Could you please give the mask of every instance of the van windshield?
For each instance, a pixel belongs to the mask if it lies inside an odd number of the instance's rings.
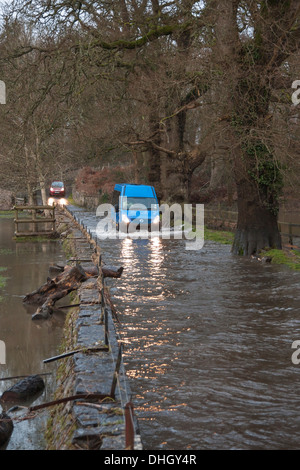
[[[143,197],[124,197],[123,201],[122,202],[122,209],[127,210],[131,209],[131,208],[135,210],[141,208],[139,209],[143,209],[146,207],[149,211],[150,209],[155,210],[159,209],[158,208],[158,204],[156,199],[155,198]]]

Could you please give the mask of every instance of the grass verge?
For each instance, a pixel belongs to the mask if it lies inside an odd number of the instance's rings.
[[[280,250],[276,249],[272,249],[270,250],[265,250],[261,252],[261,256],[265,256],[271,258],[271,262],[274,264],[280,264],[285,265],[294,270],[300,271],[300,252],[299,250],[291,249],[293,250],[285,249]]]
[[[232,244],[234,239],[234,233],[229,231],[224,231],[208,229],[209,228],[205,227],[204,232],[204,239],[207,240],[214,241],[223,244]]]
[[[0,275],[0,288],[3,288],[5,286],[6,282],[6,280],[7,278],[1,274]],[[5,267],[0,267],[0,273],[1,273],[7,270],[7,268]]]
[[[293,270],[300,271],[300,250],[294,249],[287,249],[283,248],[282,250],[276,249],[264,250],[260,253],[260,257],[266,257],[271,258],[272,264],[285,265]],[[205,226],[204,232],[204,236],[205,240],[209,240],[217,242],[223,244],[232,244],[234,239],[234,233],[229,231],[224,231],[209,229]]]
[[[40,236],[17,236],[13,237],[13,240],[17,242],[23,243],[30,242],[36,242],[40,243],[45,242],[55,242],[59,240],[59,235],[55,236],[51,234],[52,235],[46,236],[48,235]]]
[[[0,218],[14,218],[15,216],[15,212],[12,210],[1,210],[0,213]]]

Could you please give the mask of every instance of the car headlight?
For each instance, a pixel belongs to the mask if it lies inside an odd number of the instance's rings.
[[[131,223],[130,222],[130,219],[126,216],[128,215],[123,214],[122,217],[122,222],[123,222],[127,224]]]
[[[160,220],[160,216],[159,215],[155,216],[155,218],[153,219],[153,223],[155,224],[159,223]]]

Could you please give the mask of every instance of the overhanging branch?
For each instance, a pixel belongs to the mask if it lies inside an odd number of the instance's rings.
[[[124,143],[127,145],[134,146],[145,145],[150,146],[155,149],[159,151],[163,152],[171,156],[174,156],[178,154],[176,152],[169,149],[163,147],[157,144],[150,139],[139,139],[139,140],[127,142]]]
[[[100,47],[107,50],[121,50],[126,49],[130,50],[138,48],[161,37],[170,35],[180,30],[182,31],[187,30],[190,26],[192,22],[186,22],[188,23],[169,25],[162,26],[151,30],[141,37],[137,39],[131,40],[126,40],[122,39],[111,42],[104,41],[99,38],[94,30],[93,33],[95,40],[91,45],[95,47]]]

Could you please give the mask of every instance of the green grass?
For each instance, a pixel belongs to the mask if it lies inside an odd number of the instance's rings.
[[[67,199],[69,204],[72,205],[80,207],[74,200],[73,195],[70,195]]]
[[[59,240],[59,237],[55,238],[51,238],[51,236],[44,235],[46,236],[23,236],[13,237],[13,240],[17,242],[23,243],[30,242],[40,242],[38,243],[47,242],[55,242]]]
[[[6,283],[7,277],[4,276],[0,274],[0,288],[3,288],[4,287]],[[1,266],[0,268],[0,272],[3,272],[7,270],[7,267],[5,267]],[[0,299],[1,301],[1,297]]]
[[[218,243],[225,244],[232,244],[234,239],[234,233],[229,231],[223,231],[219,230],[209,229],[206,227],[204,227],[204,239],[207,240],[214,241]],[[185,229],[189,229],[189,225],[185,224]],[[195,232],[197,236],[197,231],[193,230],[191,231]]]
[[[204,239],[207,240],[214,241],[223,244],[232,244],[234,239],[234,233],[229,231],[212,230],[205,227],[204,232]]]
[[[300,271],[300,250],[285,250],[271,249],[269,250],[265,250],[260,253],[261,258],[262,257],[266,256],[271,258],[272,264],[285,265],[294,270]],[[205,227],[204,232],[204,236],[205,240],[209,240],[214,241],[218,243],[225,244],[232,244],[234,239],[234,233],[229,231],[212,230]]]
[[[11,210],[3,210],[1,211],[0,212],[0,218],[14,218],[15,216],[15,211]]]
[[[12,249],[4,248],[0,248],[0,255],[9,255],[13,253],[13,250]]]
[[[298,250],[286,250],[273,249],[269,250],[265,250],[261,252],[261,256],[266,256],[271,258],[273,264],[276,264],[285,265],[294,270],[300,271],[300,251]]]
[[[272,249],[268,250],[265,250],[260,253],[261,258],[265,256],[271,258],[272,264],[285,265],[294,270],[300,271],[300,250],[285,250]],[[222,231],[209,229],[205,227],[204,234],[205,240],[209,240],[217,242],[223,244],[232,244],[234,239],[234,233],[229,231]]]

